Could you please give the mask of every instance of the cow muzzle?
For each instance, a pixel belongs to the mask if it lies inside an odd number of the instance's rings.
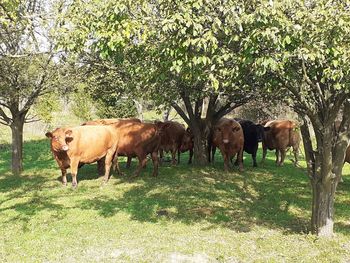
[[[63,145],[65,146],[62,146],[62,150],[64,151],[68,151],[69,147],[67,145]]]
[[[228,139],[224,139],[223,142],[224,143],[226,144],[230,142],[229,141]]]

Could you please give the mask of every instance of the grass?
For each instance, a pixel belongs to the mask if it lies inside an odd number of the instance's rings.
[[[250,155],[245,157],[245,172],[239,173],[237,169],[224,173],[222,160],[217,153],[216,165],[205,167],[187,166],[187,155],[182,155],[180,166],[173,167],[166,163],[160,168],[158,179],[151,177],[151,161],[138,179],[129,180],[128,176],[136,166],[136,161],[126,177],[119,177],[114,174],[106,186],[102,186],[102,178],[98,178],[96,165],[86,165],[79,170],[77,190],[61,186],[58,168],[50,152],[48,139],[26,140],[24,159],[25,171],[21,177],[15,177],[10,174],[10,144],[2,144],[0,154],[0,223],[1,227],[0,242],[0,262],[197,262],[344,262],[350,260],[350,195],[348,191],[350,184],[350,166],[346,165],[344,182],[339,185],[337,193],[335,227],[336,237],[329,239],[317,238],[309,234],[311,194],[308,180],[304,170],[293,166],[288,159],[284,167],[275,167],[274,155],[271,151],[264,167],[252,168]]]

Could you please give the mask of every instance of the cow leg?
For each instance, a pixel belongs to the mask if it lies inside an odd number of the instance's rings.
[[[127,159],[126,168],[130,168],[131,166],[132,157],[128,156]]]
[[[261,162],[262,164],[266,161],[265,160],[267,153],[267,148],[264,144],[264,142],[262,146],[263,150],[263,154]]]
[[[79,162],[78,159],[73,159],[75,158],[71,159],[71,163],[70,164],[71,168],[72,184],[73,188],[76,188],[77,186],[77,175]]]
[[[114,151],[110,150],[107,154],[105,158],[105,169],[104,182],[107,183],[109,179],[110,170],[112,165]]]
[[[279,166],[283,166],[285,157],[286,155],[286,149],[281,149],[280,152],[281,158],[279,164]]]
[[[172,160],[172,165],[176,165],[176,148],[175,150],[173,149],[171,150]]]
[[[67,180],[66,173],[67,175],[67,170],[63,168],[61,168],[62,178],[62,182],[63,186],[67,186]]]
[[[253,167],[257,167],[258,165],[257,166],[256,156],[256,152],[255,150],[252,154],[253,163]]]
[[[190,149],[189,152],[189,159],[188,164],[191,164],[192,162],[193,153],[193,149]]]
[[[227,171],[228,171],[229,167],[229,159],[225,154],[224,157],[224,170]]]
[[[100,176],[105,174],[105,158],[103,158],[97,161],[98,172],[99,177]]]
[[[279,164],[279,151],[277,148],[275,152],[276,160],[277,161],[275,161],[278,166]]]
[[[230,166],[229,167],[230,158],[228,154],[222,149],[220,148],[221,153],[224,159],[224,170],[227,171],[228,171]]]
[[[245,170],[243,168],[243,146],[237,154],[237,158],[239,167],[239,171],[243,172],[241,171]]]
[[[121,176],[123,176],[123,174],[120,169],[120,167],[118,161],[118,155],[116,152],[113,160],[113,170],[117,171],[117,174]]]
[[[216,148],[214,145],[211,150],[211,154],[212,158],[211,159],[212,163],[214,163],[214,158],[216,150]]]
[[[156,177],[158,176],[158,168],[159,164],[158,155],[157,151],[153,152],[151,155],[154,169],[153,170],[153,176]]]
[[[294,165],[297,166],[298,164],[298,148],[297,147],[293,147],[293,152],[295,160]]]
[[[163,155],[163,150],[161,149],[159,149],[159,162],[162,166],[163,161],[163,157],[164,153]]]
[[[177,164],[180,164],[180,153],[181,155],[179,148],[177,148],[177,153],[178,157]]]
[[[136,177],[139,176],[142,169],[146,164],[147,160],[146,155],[140,155],[142,156],[138,156],[139,164],[137,169],[132,177]]]

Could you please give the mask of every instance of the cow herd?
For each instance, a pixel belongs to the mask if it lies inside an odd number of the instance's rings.
[[[159,163],[163,162],[163,152],[171,152],[171,161],[173,165],[180,163],[180,154],[189,150],[189,165],[192,161],[194,144],[194,137],[190,129],[177,122],[173,121],[146,123],[134,118],[129,119],[102,119],[85,122],[80,126],[68,128],[59,128],[45,134],[51,140],[51,151],[62,172],[62,184],[67,185],[67,168],[71,169],[73,187],[77,187],[77,176],[78,170],[82,165],[97,162],[99,174],[104,173],[104,182],[107,182],[112,168],[120,175],[123,175],[118,162],[118,156],[127,156],[127,167],[130,167],[131,159],[135,157],[138,159],[138,166],[133,176],[138,176],[147,163],[147,155],[150,155],[153,163],[153,176],[157,176]],[[249,120],[222,118],[211,128],[208,138],[208,157],[210,162],[214,162],[215,151],[218,147],[224,159],[224,169],[228,171],[230,163],[236,155],[235,163],[241,172],[243,168],[243,151],[252,155],[253,166],[257,166],[256,156],[259,142],[262,142],[263,150],[263,161],[265,160],[267,149],[276,151],[276,165],[283,165],[287,148],[292,147],[295,157],[296,164],[300,138],[296,123],[289,120],[277,120],[256,124]]]

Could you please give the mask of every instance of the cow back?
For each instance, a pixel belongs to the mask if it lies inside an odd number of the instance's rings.
[[[161,138],[160,136],[160,132],[155,124],[149,123],[125,122],[121,122],[111,125],[117,128],[118,134],[118,147],[117,145],[118,152],[129,156],[135,155],[140,155],[147,154],[153,152],[159,148]]]
[[[268,121],[265,125],[265,127],[270,127],[269,131],[265,132],[264,142],[269,149],[282,149],[286,148],[290,146],[294,146],[299,145],[300,141],[300,136],[298,130],[297,132],[298,126],[294,121],[288,120],[274,120],[272,121]]]

